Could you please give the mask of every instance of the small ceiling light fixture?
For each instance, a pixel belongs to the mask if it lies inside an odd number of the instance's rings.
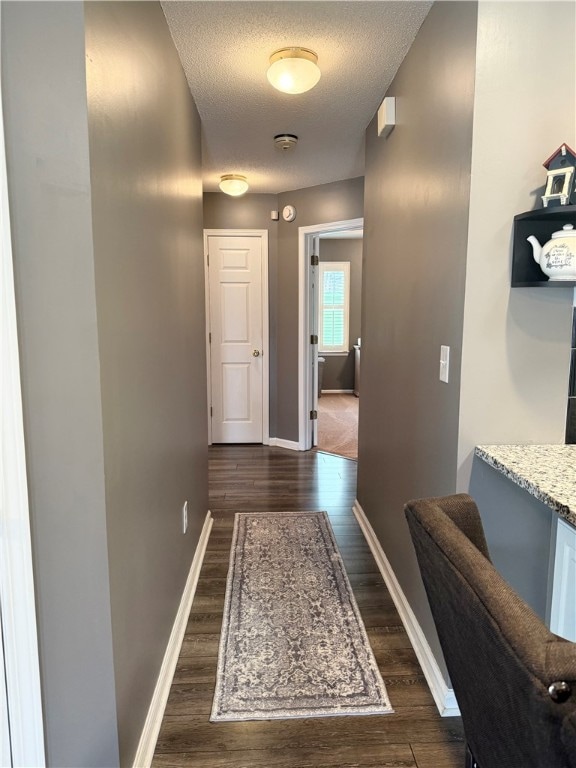
[[[270,57],[270,66],[267,71],[267,77],[272,86],[285,93],[294,94],[304,93],[314,87],[319,81],[321,73],[317,64],[318,58],[317,54],[309,49],[297,47],[288,47],[276,51]]]
[[[298,141],[298,136],[291,134],[279,134],[274,137],[274,143],[277,149],[284,151],[292,150],[296,145]]]
[[[222,176],[219,185],[220,190],[226,194],[233,196],[241,196],[248,190],[249,186],[246,177],[242,175],[232,174],[227,174]]]

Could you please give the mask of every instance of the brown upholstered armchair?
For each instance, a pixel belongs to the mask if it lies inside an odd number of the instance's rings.
[[[411,501],[405,509],[420,568],[448,669],[461,712],[467,741],[467,765],[482,768],[576,768],[576,645],[553,634],[500,576],[490,561],[479,512],[471,497],[460,495]]]

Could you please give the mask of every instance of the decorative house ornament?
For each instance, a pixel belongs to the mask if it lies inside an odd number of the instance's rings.
[[[542,198],[544,207],[549,207],[563,205],[576,204],[576,186],[575,182],[576,170],[576,152],[564,143],[542,164],[547,170],[547,179],[545,192]]]
[[[550,280],[576,281],[576,232],[572,224],[565,224],[563,229],[553,233],[550,240],[542,247],[538,240],[532,235],[527,238],[528,242],[532,245],[534,258],[537,263]]]

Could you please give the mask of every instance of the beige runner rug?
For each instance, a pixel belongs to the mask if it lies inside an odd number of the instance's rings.
[[[359,714],[387,714],[393,712],[381,677],[326,514],[322,512],[287,512],[283,513],[236,513],[219,654],[216,690],[211,721],[221,721],[312,717]]]

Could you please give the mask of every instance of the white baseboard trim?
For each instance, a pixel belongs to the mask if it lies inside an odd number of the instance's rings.
[[[353,394],[354,390],[352,389],[322,389],[321,392],[323,394]]]
[[[269,442],[270,447],[278,447],[297,451],[302,450],[298,442],[285,440],[280,438],[276,438],[270,437]]]
[[[460,712],[453,689],[449,688],[446,683],[421,627],[415,616],[371,525],[357,499],[354,503],[353,510],[394,602],[421,666],[434,699],[440,715],[444,717],[459,716]]]
[[[190,611],[198,582],[200,572],[213,522],[210,511],[208,511],[199,539],[187,579],[160,670],[133,764],[133,768],[150,768],[171,685],[184,636]]]

